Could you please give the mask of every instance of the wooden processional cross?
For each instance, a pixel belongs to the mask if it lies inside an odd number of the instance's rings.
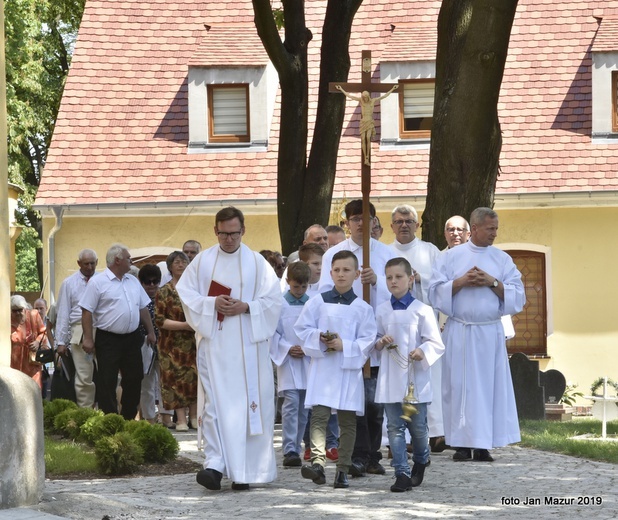
[[[371,138],[375,136],[375,124],[373,118],[373,112],[375,103],[386,97],[398,88],[398,84],[376,83],[371,82],[371,51],[362,51],[362,74],[360,83],[345,83],[329,82],[329,93],[343,93],[347,98],[360,102],[361,118],[359,127],[361,140],[361,187],[363,206],[363,266],[370,266],[370,242],[371,222],[369,200],[371,189]],[[370,304],[370,284],[363,284],[363,299]],[[385,94],[376,98],[371,98],[371,93],[385,92]],[[360,93],[360,96],[350,96],[349,92]]]

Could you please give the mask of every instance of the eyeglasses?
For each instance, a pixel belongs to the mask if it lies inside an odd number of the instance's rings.
[[[11,312],[14,313],[20,313],[24,311],[26,309],[20,308],[16,308],[18,309],[11,309]]]
[[[399,219],[394,221],[393,220],[393,224],[397,226],[401,226],[404,224],[410,226],[417,223],[416,222],[416,221],[412,219]]]
[[[219,231],[215,232],[219,236],[217,237],[223,238],[225,239],[230,238],[234,240],[238,239],[241,235],[242,231],[229,232]]]
[[[355,216],[350,218],[349,217],[348,221],[354,224],[358,224],[362,222],[363,221],[363,217],[361,216]]]
[[[158,285],[160,282],[160,280],[146,280],[141,283],[144,285]]]
[[[462,234],[469,231],[466,229],[465,229],[457,227],[448,227],[446,230],[448,233],[453,234],[457,233]]]

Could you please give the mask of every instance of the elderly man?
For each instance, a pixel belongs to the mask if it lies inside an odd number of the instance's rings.
[[[305,230],[304,235],[304,239],[302,245],[310,243],[316,243],[321,246],[325,252],[328,248],[328,237],[326,231],[324,227],[318,224],[314,224]],[[293,251],[288,257],[288,264],[299,260],[298,251]]]
[[[462,217],[458,215],[451,217],[445,222],[444,235],[447,242],[447,250],[467,242],[470,236],[469,223]]]
[[[446,347],[443,366],[443,409],[446,443],[458,448],[453,458],[457,461],[470,460],[493,461],[489,449],[520,441],[517,413],[501,316],[520,312],[525,302],[525,294],[520,273],[509,255],[492,245],[497,236],[499,216],[489,208],[477,208],[471,215],[471,235],[469,241],[442,254],[435,263],[429,286],[429,297],[433,306],[448,316],[442,337]]]
[[[98,259],[96,252],[91,249],[84,249],[79,252],[77,262],[79,269],[63,281],[59,290],[56,308],[56,318],[55,335],[58,353],[63,356],[69,348],[75,367],[75,393],[78,406],[86,408],[93,408],[95,401],[95,385],[93,381],[94,366],[92,353],[86,353],[83,348],[82,311],[79,302],[96,270]]]
[[[354,281],[352,289],[358,298],[363,298],[363,284],[370,284],[370,303],[374,310],[381,303],[389,299],[390,295],[386,286],[385,269],[386,262],[396,256],[393,249],[370,237],[370,266],[363,265],[363,230],[365,225],[372,226],[376,214],[374,205],[370,203],[370,222],[363,222],[362,200],[358,199],[349,202],[345,207],[345,213],[350,234],[349,238],[330,248],[323,257],[319,291],[321,293],[332,289],[334,285],[330,272],[333,256],[340,250],[350,250],[355,254],[361,267],[361,276]],[[362,476],[365,472],[384,475],[385,471],[380,462],[382,456],[380,450],[382,437],[383,405],[375,404],[375,392],[380,362],[374,352],[371,357],[371,377],[364,380],[365,388],[365,415],[357,418],[356,441],[349,474],[355,477]]]
[[[183,245],[182,250],[189,259],[190,262],[201,252],[202,248],[201,243],[196,240],[191,239],[186,241]]]
[[[395,240],[390,246],[395,252],[395,256],[402,256],[410,262],[415,279],[414,283],[413,296],[428,305],[427,289],[433,265],[440,252],[437,247],[416,237],[416,232],[420,226],[417,212],[414,207],[407,205],[401,205],[394,208],[391,213],[391,228],[396,236]]]
[[[112,245],[106,255],[107,268],[104,272],[90,280],[78,305],[82,308],[83,350],[86,354],[96,354],[97,366],[97,397],[99,408],[105,413],[119,413],[116,392],[119,371],[122,375],[121,415],[128,420],[134,419],[137,413],[140,398],[143,369],[141,349],[143,342],[143,336],[139,329],[140,321],[147,331],[147,339],[150,345],[155,346],[156,338],[148,307],[151,300],[136,277],[128,275],[131,265],[131,257],[127,247],[121,244]]]
[[[199,438],[204,438],[205,467],[196,475],[197,482],[210,490],[220,490],[223,473],[233,481],[232,490],[249,490],[249,484],[272,482],[276,477],[276,464],[273,443],[273,427],[275,414],[273,373],[268,344],[276,329],[282,304],[279,281],[271,267],[261,255],[241,243],[245,232],[244,217],[241,211],[233,207],[226,207],[216,214],[214,231],[219,243],[200,253],[186,269],[176,287],[184,308],[186,320],[196,332],[198,349],[197,363],[201,384],[198,390],[198,410],[201,415]]]

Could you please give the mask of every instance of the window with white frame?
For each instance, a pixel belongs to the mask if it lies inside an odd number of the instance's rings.
[[[208,98],[209,142],[217,143],[228,142],[250,142],[250,123],[249,88],[248,84],[241,84],[227,85],[208,85]]]
[[[400,125],[400,138],[404,139],[423,138],[428,138],[431,134],[431,128],[433,120],[433,113],[435,80],[432,79],[428,80],[400,80],[399,106]]]

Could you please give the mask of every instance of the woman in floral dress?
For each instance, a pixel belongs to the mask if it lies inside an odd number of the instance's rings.
[[[198,377],[196,363],[196,349],[195,334],[192,328],[186,322],[181,302],[175,288],[180,277],[189,263],[188,257],[182,251],[175,251],[168,256],[166,263],[172,277],[171,281],[164,285],[156,294],[155,309],[155,322],[160,331],[159,348],[159,357],[161,380],[161,390],[163,401],[163,407],[168,410],[175,410],[177,414],[176,431],[188,431],[186,409],[188,408],[192,428],[197,428],[197,391]]]

